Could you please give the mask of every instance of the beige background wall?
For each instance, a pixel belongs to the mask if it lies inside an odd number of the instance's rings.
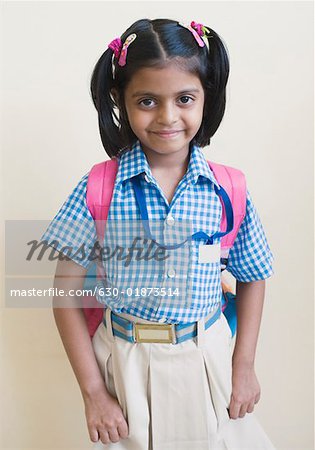
[[[1,81],[2,93],[1,109],[3,169],[4,219],[48,220],[52,218],[75,185],[94,163],[106,159],[98,133],[97,116],[89,96],[89,81],[93,65],[112,39],[122,33],[130,23],[142,17],[167,17],[188,22],[192,20],[211,26],[223,37],[229,49],[231,68],[225,117],[209,148],[205,149],[205,157],[242,169],[246,174],[249,188],[259,212],[275,257],[275,275],[268,281],[264,312],[257,351],[256,368],[262,391],[261,401],[256,405],[255,413],[279,450],[312,450],[313,446],[313,262],[312,254],[313,198],[313,2],[174,2],[2,2],[1,14],[3,33]],[[88,449],[89,441],[80,392],[62,346],[50,309],[9,309],[2,295],[1,326],[2,362],[1,387],[1,448],[18,450],[35,449]]]

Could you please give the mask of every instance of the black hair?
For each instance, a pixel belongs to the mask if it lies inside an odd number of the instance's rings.
[[[145,67],[160,68],[164,67],[171,62],[177,64],[182,68],[199,77],[205,93],[205,99],[202,124],[192,141],[201,147],[210,144],[210,140],[218,128],[224,115],[226,100],[226,86],[229,74],[229,60],[227,50],[222,40],[216,32],[206,25],[209,31],[206,35],[209,46],[200,47],[191,32],[176,21],[168,19],[142,19],[133,23],[120,37],[122,43],[132,33],[136,33],[137,38],[128,48],[126,66],[119,66],[116,58],[113,59],[113,50],[109,48],[104,52],[97,62],[93,70],[90,87],[92,99],[98,113],[98,120],[101,139],[106,152],[111,157],[116,156],[124,149],[132,146],[138,138],[133,132],[129,124],[124,102],[124,92],[133,75],[140,69]],[[119,107],[111,92],[114,88],[120,98]]]

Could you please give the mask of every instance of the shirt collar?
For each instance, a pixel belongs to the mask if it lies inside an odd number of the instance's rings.
[[[151,169],[145,154],[142,149],[140,141],[138,139],[131,147],[130,149],[126,149],[119,157],[119,165],[116,180],[116,184],[122,183],[124,181],[142,173],[147,174],[148,181],[155,182]],[[219,188],[219,184],[216,180],[200,147],[193,143],[190,147],[190,158],[187,170],[187,180],[195,185],[200,175],[208,179]]]
[[[194,184],[197,182],[199,176],[202,176],[208,179],[215,185],[219,188],[220,187],[203,153],[201,148],[195,144],[191,144],[191,154],[189,164],[187,170],[187,180]]]
[[[154,182],[152,172],[145,154],[142,149],[142,148],[140,143],[138,139],[132,146],[124,151],[119,158],[119,165],[117,174],[116,179],[117,184],[124,182],[124,181],[144,172],[148,176],[149,180]]]

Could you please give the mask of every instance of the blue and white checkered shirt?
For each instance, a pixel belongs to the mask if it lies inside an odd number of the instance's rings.
[[[119,295],[106,295],[100,288],[96,299],[116,312],[124,312],[150,320],[170,323],[189,322],[196,321],[210,313],[221,301],[221,278],[220,261],[203,263],[198,261],[198,246],[206,242],[199,239],[189,242],[189,258],[184,247],[172,254],[167,263],[154,260],[126,265],[123,260],[111,258],[104,262],[107,282],[97,285],[110,287],[110,292],[114,292],[113,288],[118,288]],[[140,174],[140,182],[146,201],[151,230],[154,230],[154,220],[169,230],[179,223],[189,223],[191,232],[203,231],[210,236],[219,231],[222,211],[221,201],[214,191],[214,186],[218,184],[199,146],[191,145],[189,164],[186,173],[178,185],[170,205],[152,173],[147,159],[138,140],[132,148],[121,154],[107,223],[115,224],[113,229],[110,225],[108,235],[114,235],[111,231],[124,224],[117,234],[116,245],[122,242],[129,245],[135,232],[125,224],[141,224],[141,217],[130,178]],[[266,279],[273,274],[272,264],[273,256],[266,239],[262,225],[250,195],[247,190],[246,214],[229,255],[227,270],[238,280],[244,282]],[[78,250],[83,245],[92,248],[97,239],[95,224],[86,204],[87,173],[82,178],[50,224],[42,238],[50,243],[55,239],[59,243],[50,245],[59,250],[66,245]],[[140,296],[140,288],[150,286],[171,288],[179,288],[180,296],[175,296],[152,295],[145,291]],[[72,259],[87,269],[91,262],[79,252],[77,256],[73,255]],[[171,235],[166,244],[172,244],[184,241]],[[120,292],[129,287],[134,295],[128,296]],[[157,239],[162,244],[167,242]],[[139,292],[134,292],[138,286]]]

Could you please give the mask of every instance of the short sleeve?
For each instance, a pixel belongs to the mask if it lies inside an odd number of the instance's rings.
[[[97,240],[97,236],[95,224],[92,216],[86,204],[86,193],[88,173],[82,177],[82,178],[64,203],[56,215],[50,223],[47,229],[41,238],[42,242],[47,241],[47,245],[61,252],[70,258],[75,262],[86,268],[91,264],[91,252]]]
[[[228,262],[226,269],[238,280],[242,282],[250,282],[268,278],[274,273],[272,265],[274,258],[268,244],[266,236],[261,222],[249,192],[247,190],[246,205],[246,215],[241,225],[233,246],[230,250]]]

